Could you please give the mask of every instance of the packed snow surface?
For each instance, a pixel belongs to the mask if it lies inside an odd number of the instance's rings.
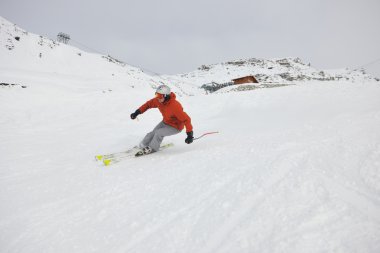
[[[312,83],[279,88],[211,95],[186,96],[178,98],[191,118],[196,136],[209,131],[221,132],[204,137],[189,145],[184,143],[185,133],[166,138],[165,142],[174,142],[174,147],[145,157],[129,159],[106,168],[94,160],[94,154],[121,151],[137,144],[162,118],[156,109],[139,116],[139,121],[132,121],[128,115],[153,95],[155,91],[132,89],[128,86],[114,84],[112,92],[105,92],[92,82],[73,77],[19,72],[14,74],[14,79],[29,80],[29,88],[5,87],[0,89],[0,105],[2,109],[0,120],[0,187],[0,235],[1,252],[380,252],[380,86],[376,83]]]

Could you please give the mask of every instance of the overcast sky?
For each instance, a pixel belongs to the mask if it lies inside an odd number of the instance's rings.
[[[71,44],[76,46],[80,43],[99,52],[110,55],[132,65],[161,74],[175,74],[193,71],[201,65],[239,59],[258,58],[299,57],[316,68],[326,69],[346,67],[355,68],[379,59],[375,64],[366,66],[367,70],[380,78],[380,0],[186,0],[69,0],[0,0],[0,15],[28,31],[54,39],[59,32],[68,33],[73,40]]]

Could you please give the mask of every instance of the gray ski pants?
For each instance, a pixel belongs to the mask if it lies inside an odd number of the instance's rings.
[[[180,133],[181,131],[173,127],[166,124],[162,121],[152,130],[152,131],[147,134],[141,142],[140,144],[140,148],[143,148],[148,146],[151,147],[153,151],[158,151],[164,137],[167,136],[174,135]]]

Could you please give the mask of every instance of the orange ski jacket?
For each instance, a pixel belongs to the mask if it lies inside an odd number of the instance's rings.
[[[163,117],[163,121],[164,123],[173,127],[181,131],[185,125],[187,133],[193,130],[192,124],[191,123],[191,119],[183,109],[182,105],[176,100],[176,96],[172,91],[169,100],[161,104],[156,97],[148,101],[139,108],[140,112],[143,113],[149,109],[154,108],[158,108],[161,113]]]

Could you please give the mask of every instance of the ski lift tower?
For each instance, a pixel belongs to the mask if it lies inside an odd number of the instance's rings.
[[[60,32],[57,36],[57,41],[60,42],[61,42],[65,44],[69,44],[68,43],[70,39],[70,35]]]

